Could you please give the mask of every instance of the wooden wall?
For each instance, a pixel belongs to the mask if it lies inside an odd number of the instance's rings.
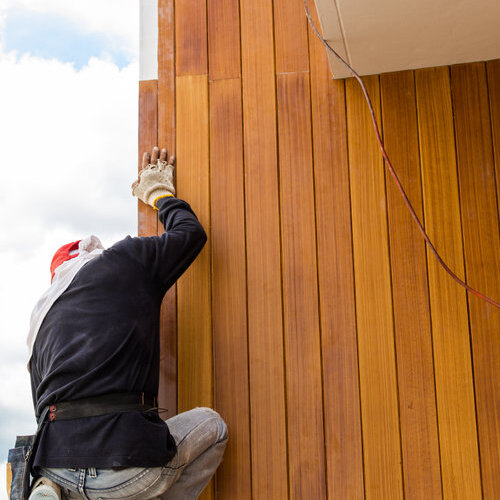
[[[177,194],[192,205],[210,236],[199,258],[168,294],[163,310],[161,396],[170,415],[199,405],[215,407],[229,424],[230,440],[225,459],[215,479],[203,494],[203,499],[439,499],[496,499],[500,493],[500,311],[466,294],[442,270],[427,250],[390,178],[385,173],[364,102],[356,81],[332,81],[324,48],[308,28],[301,0],[159,0],[159,79],[140,83],[140,153],[157,144],[177,155]],[[459,276],[499,301],[500,297],[499,206],[500,173],[500,61],[380,75],[366,78],[387,147],[407,192],[441,254]],[[152,234],[162,230],[150,208],[139,204],[139,234]]]

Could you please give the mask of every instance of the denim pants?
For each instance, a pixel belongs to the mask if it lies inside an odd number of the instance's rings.
[[[222,460],[228,437],[226,424],[216,412],[208,408],[196,408],[175,416],[167,420],[168,427],[177,445],[177,454],[169,463],[162,467],[147,468],[135,467],[118,470],[99,468],[76,469],[42,468],[39,473],[60,485],[63,499],[71,500],[76,499],[99,500],[112,499],[130,499],[143,500],[157,498],[164,500],[195,500],[207,484]]]

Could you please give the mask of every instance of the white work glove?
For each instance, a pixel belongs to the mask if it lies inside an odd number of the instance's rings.
[[[132,194],[140,199],[140,200],[156,209],[155,202],[160,198],[166,196],[175,196],[175,189],[173,185],[173,179],[174,161],[172,157],[169,162],[158,159],[156,164],[149,164],[140,171],[139,177],[139,181],[134,182],[132,186]]]

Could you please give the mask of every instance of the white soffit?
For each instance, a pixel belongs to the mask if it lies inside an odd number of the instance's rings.
[[[365,75],[425,67],[438,66],[500,58],[500,0],[315,0],[324,36],[358,73]],[[351,76],[349,72],[333,55],[329,54],[334,79]]]
[[[146,80],[154,80],[158,79],[158,62],[157,58],[158,48],[158,0],[140,0],[140,59],[139,78],[141,81]]]

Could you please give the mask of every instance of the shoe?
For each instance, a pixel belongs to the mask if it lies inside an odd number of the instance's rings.
[[[44,477],[39,477],[34,483],[28,500],[61,500],[61,494],[60,487],[55,483],[49,479]]]

